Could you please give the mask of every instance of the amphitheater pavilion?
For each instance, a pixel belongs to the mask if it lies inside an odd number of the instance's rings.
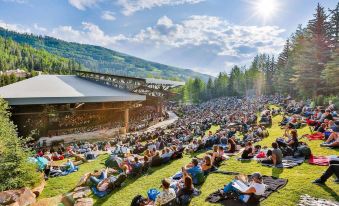
[[[105,128],[115,128],[119,131],[129,131],[130,116],[134,114],[138,115],[143,108],[154,108],[154,111],[162,115],[164,102],[173,95],[169,90],[185,83],[166,80],[143,78],[139,78],[99,73],[83,71],[76,71],[76,75],[41,75],[5,86],[0,88],[0,96],[6,100],[11,107],[12,119],[17,126],[19,135],[26,136],[33,134],[35,138],[48,138],[60,136],[69,133],[77,133],[81,131],[88,131],[99,130]],[[79,123],[80,127],[75,127]]]

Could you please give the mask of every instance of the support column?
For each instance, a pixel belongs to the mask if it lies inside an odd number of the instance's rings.
[[[129,128],[129,110],[127,107],[124,112],[124,126],[126,130],[126,134],[128,132]]]

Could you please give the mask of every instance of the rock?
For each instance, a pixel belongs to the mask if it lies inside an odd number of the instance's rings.
[[[86,197],[89,195],[90,195],[91,191],[89,187],[85,186],[87,187],[78,187],[74,189],[73,194],[73,199],[77,200],[78,199]]]
[[[35,194],[29,189],[27,188],[23,188],[18,190],[13,190],[5,191],[0,193],[0,205],[23,206],[25,206],[30,205],[36,202],[36,198]]]
[[[36,196],[37,197],[40,195],[44,188],[46,184],[46,182],[42,177],[42,181],[41,181],[40,185],[32,189],[32,191]]]
[[[54,197],[48,198],[44,198],[39,200],[35,203],[30,206],[58,206],[61,201],[62,197],[62,195],[59,195]]]
[[[75,200],[73,198],[73,193],[68,193],[62,197],[61,201],[63,205],[68,206],[73,206],[75,204]]]
[[[94,203],[92,198],[80,198],[82,199],[78,199],[74,205],[75,206],[93,206]]]

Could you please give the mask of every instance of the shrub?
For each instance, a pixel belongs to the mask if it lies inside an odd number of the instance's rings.
[[[324,103],[326,104],[328,104],[324,102],[324,95],[323,97],[323,95],[320,95],[316,97],[315,100],[315,104],[318,106],[324,106]]]
[[[30,150],[23,147],[26,141],[18,137],[17,134],[15,125],[10,121],[10,114],[8,111],[8,104],[2,99],[0,99],[0,191],[11,189],[15,189],[27,186],[27,187],[32,186],[37,183],[40,179],[40,175],[36,172],[36,165],[28,161],[29,156],[32,154]]]

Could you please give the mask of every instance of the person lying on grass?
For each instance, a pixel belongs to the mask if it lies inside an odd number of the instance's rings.
[[[251,175],[251,181],[249,182],[248,183],[247,176],[243,175],[239,175],[235,177],[235,179],[231,181],[231,182],[224,186],[223,193],[233,192],[238,195],[240,200],[246,203],[250,198],[253,195],[260,196],[264,194],[266,187],[267,186],[263,183],[263,179],[261,174],[257,172]]]
[[[101,171],[102,172],[97,171],[97,170],[92,173],[88,173],[86,174],[82,177],[77,185],[78,186],[82,186],[86,184],[90,184],[95,186],[96,189],[100,192],[104,192],[110,189],[113,189],[115,181],[119,178],[119,176],[125,176],[126,178],[126,172],[119,173],[117,177],[112,174],[117,173],[117,171],[113,169],[106,168]]]

